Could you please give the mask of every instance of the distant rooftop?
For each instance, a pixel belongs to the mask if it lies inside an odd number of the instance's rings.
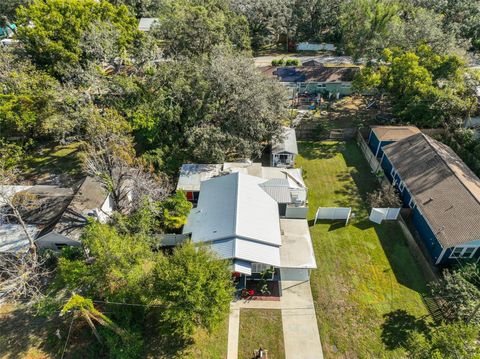
[[[157,18],[141,18],[139,22],[138,29],[145,32],[150,31],[154,24],[158,24],[159,23],[159,19]]]

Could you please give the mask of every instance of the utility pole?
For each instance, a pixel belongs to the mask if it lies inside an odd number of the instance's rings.
[[[470,322],[474,317],[480,308],[480,301],[479,301],[472,313],[467,320],[466,323],[469,324]]]

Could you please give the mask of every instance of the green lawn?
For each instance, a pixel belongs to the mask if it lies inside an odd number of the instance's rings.
[[[257,309],[240,309],[240,321],[238,359],[249,359],[253,357],[253,351],[261,347],[268,350],[268,359],[278,359],[285,358],[281,311],[279,310]]]
[[[81,174],[81,160],[80,156],[81,150],[81,142],[73,142],[66,145],[52,145],[41,148],[34,153],[29,154],[25,157],[23,165],[24,169],[23,173],[26,178],[32,180],[41,180],[52,175],[58,175],[66,179],[68,185],[68,179],[73,180]]]
[[[210,333],[202,331],[198,333],[195,339],[195,344],[187,350],[187,352],[181,357],[187,359],[225,359],[227,354],[228,330],[228,316],[222,323]]]
[[[309,218],[312,224],[316,209],[320,206],[344,206],[351,207],[356,216],[346,228],[343,223],[321,222],[311,228],[318,269],[312,272],[311,283],[323,347],[326,358],[402,358],[404,354],[399,346],[407,331],[415,328],[423,329],[427,320],[427,311],[420,295],[426,291],[426,282],[409,251],[400,228],[397,223],[384,223],[376,226],[368,220],[368,211],[364,202],[365,194],[377,188],[377,184],[356,142],[299,142],[300,154],[297,158],[297,165],[304,169],[306,183],[309,189]]]

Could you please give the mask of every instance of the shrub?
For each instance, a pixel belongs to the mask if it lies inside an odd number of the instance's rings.
[[[272,66],[283,66],[285,64],[285,60],[283,58],[281,59],[276,59],[272,60]]]
[[[297,59],[288,59],[285,61],[285,65],[288,66],[300,66],[300,61]]]

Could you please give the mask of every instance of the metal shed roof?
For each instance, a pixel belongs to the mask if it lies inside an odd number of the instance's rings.
[[[296,154],[298,154],[298,150],[296,136],[295,129],[287,127],[283,127],[283,138],[277,142],[272,145],[272,153],[274,154],[278,153],[285,152]]]
[[[181,189],[187,191],[199,191],[200,189],[201,182],[209,179],[216,176],[220,175],[222,171],[222,164],[183,164],[180,170],[179,178],[177,186],[177,190]]]
[[[420,133],[384,147],[384,152],[397,171],[415,200],[417,205],[428,221],[437,238],[444,248],[448,248],[480,239],[480,180],[465,164],[452,149],[424,134]]]

